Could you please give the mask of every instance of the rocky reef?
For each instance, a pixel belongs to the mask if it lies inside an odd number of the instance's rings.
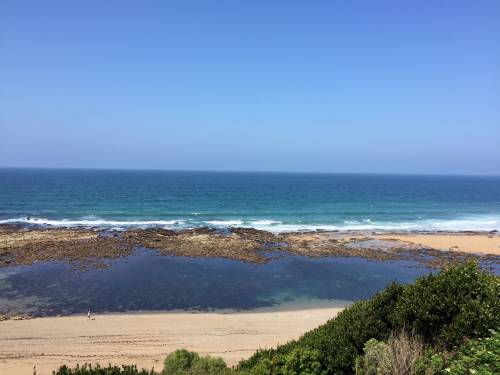
[[[192,257],[227,258],[248,262],[263,263],[271,259],[267,254],[274,251],[283,251],[293,254],[312,257],[336,256],[345,257],[361,257],[380,261],[391,260],[414,260],[423,265],[430,267],[440,267],[452,263],[459,263],[472,259],[477,259],[486,264],[500,264],[500,256],[492,254],[476,254],[457,251],[444,251],[397,240],[379,239],[371,234],[355,233],[327,232],[319,231],[276,234],[251,228],[231,228],[223,231],[210,228],[200,228],[175,231],[160,228],[140,229],[132,229],[124,231],[108,231],[95,228],[28,228],[19,226],[3,225],[0,229],[0,267],[19,265],[29,265],[39,261],[63,261],[99,267],[106,266],[99,260],[130,255],[136,248],[141,247],[155,250],[164,255],[172,255]]]

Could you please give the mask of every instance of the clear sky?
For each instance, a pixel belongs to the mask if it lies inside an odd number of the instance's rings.
[[[400,1],[256,1],[42,1],[0,0],[0,166],[83,167],[224,170],[500,174],[500,1]]]

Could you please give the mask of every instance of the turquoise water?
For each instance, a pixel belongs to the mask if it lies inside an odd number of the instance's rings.
[[[500,177],[424,176],[323,174],[191,172],[154,171],[0,169],[0,223],[23,223],[31,225],[81,226],[97,226],[115,228],[154,226],[177,228],[200,226],[244,226],[275,231],[306,229],[385,229],[418,230],[500,230]]]

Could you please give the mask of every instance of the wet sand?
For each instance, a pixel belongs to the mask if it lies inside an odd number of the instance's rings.
[[[201,313],[179,312],[149,312],[97,315],[94,320],[89,320],[85,315],[79,316],[40,318],[27,320],[12,320],[0,322],[0,374],[19,375],[33,373],[33,365],[39,375],[49,374],[61,364],[71,365],[87,362],[106,364],[136,364],[140,367],[162,369],[164,356],[180,347],[193,350],[205,355],[220,356],[230,365],[234,365],[242,359],[250,356],[259,348],[272,347],[299,337],[304,333],[322,324],[333,317],[347,305],[348,301],[317,301],[286,304],[276,308],[268,308],[253,310],[249,312],[217,312]]]

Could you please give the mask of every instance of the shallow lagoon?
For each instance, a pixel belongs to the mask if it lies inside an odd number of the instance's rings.
[[[368,298],[393,281],[407,283],[430,271],[409,261],[378,262],[359,258],[342,258],[338,257],[310,258],[279,253],[270,254],[270,261],[261,265],[232,260],[216,258],[206,259],[159,255],[156,251],[139,249],[131,256],[105,261],[107,267],[82,269],[77,265],[60,262],[37,263],[31,266],[8,267],[0,270],[0,312],[9,314],[26,313],[37,316],[83,313],[89,309],[95,312],[192,309],[197,310],[226,309],[250,309],[305,299],[325,299],[356,300]]]

